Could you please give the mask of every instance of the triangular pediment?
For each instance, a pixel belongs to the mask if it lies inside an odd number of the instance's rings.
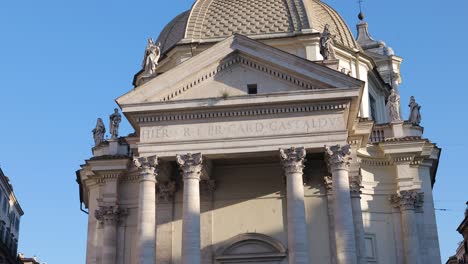
[[[259,94],[264,94],[293,91],[353,87],[361,87],[363,82],[329,68],[293,55],[240,35],[234,35],[172,69],[158,76],[117,99],[118,104],[123,105],[156,102],[232,96],[248,94],[248,85],[257,85]]]

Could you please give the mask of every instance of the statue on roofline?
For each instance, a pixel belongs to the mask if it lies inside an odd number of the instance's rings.
[[[391,93],[388,98],[387,105],[387,112],[389,119],[390,122],[401,121],[400,112],[400,96],[397,94],[395,89],[393,89],[392,88]]]
[[[115,107],[114,112],[111,116],[110,114],[110,127],[111,139],[117,139],[118,137],[118,133],[119,125],[121,121],[121,116],[118,109],[116,108]]]
[[[414,96],[411,96],[409,105],[410,109],[409,122],[415,125],[420,125],[421,121],[422,120],[420,111],[421,107],[418,103],[416,103]]]
[[[330,25],[326,24],[320,38],[320,53],[323,57],[324,60],[336,59],[335,49],[334,44],[334,40],[335,36],[330,33]]]
[[[106,130],[103,122],[101,118],[99,118],[98,117],[96,126],[92,131],[95,144],[96,147],[104,141],[104,137]]]
[[[147,48],[146,46],[145,52],[144,59],[142,64],[143,70],[146,74],[152,75],[156,73],[156,69],[161,53],[160,44],[159,42],[157,46],[151,37],[148,40]]]

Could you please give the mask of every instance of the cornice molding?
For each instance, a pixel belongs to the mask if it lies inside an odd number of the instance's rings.
[[[358,158],[358,162],[362,164],[363,165],[381,167],[392,166],[393,164],[393,162],[389,160],[379,159],[370,159]]]
[[[287,106],[277,107],[279,106],[262,107],[251,109],[226,110],[210,111],[202,111],[186,113],[179,113],[173,114],[169,113],[165,114],[142,114],[136,117],[136,121],[140,124],[148,123],[174,121],[195,120],[201,120],[221,118],[243,117],[248,116],[258,116],[273,115],[293,113],[302,113],[337,110],[343,110],[348,108],[348,103],[328,103],[326,104],[300,104],[293,106]]]

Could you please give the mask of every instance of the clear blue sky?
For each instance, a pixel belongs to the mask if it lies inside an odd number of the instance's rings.
[[[87,222],[87,216],[79,211],[78,189],[75,179],[75,171],[91,153],[92,141],[91,131],[98,117],[107,118],[115,106],[114,99],[130,90],[133,74],[139,70],[147,37],[158,37],[163,26],[173,17],[191,6],[193,0],[132,0],[86,0],[74,1],[52,0],[15,0],[0,2],[0,142],[0,160],[3,171],[10,177],[25,213],[21,225],[19,250],[28,255],[38,255],[40,259],[51,264],[65,263],[78,264],[84,263]],[[455,230],[462,218],[468,194],[468,174],[466,167],[467,130],[466,105],[468,86],[462,81],[467,75],[465,46],[468,41],[468,1],[418,1],[397,0],[393,1],[365,1],[364,10],[374,38],[383,40],[405,59],[402,70],[404,81],[401,91],[404,105],[413,94],[422,107],[425,135],[444,149],[435,187],[436,208],[449,211],[437,211],[440,238],[443,260],[454,254],[457,244],[461,239]],[[358,11],[356,1],[328,0],[344,17],[354,32]],[[121,134],[133,132],[126,123]],[[408,110],[404,107],[405,117]]]

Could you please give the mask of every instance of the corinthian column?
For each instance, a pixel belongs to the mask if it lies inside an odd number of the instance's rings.
[[[195,154],[177,155],[177,163],[179,164],[182,174],[184,183],[183,200],[183,212],[182,243],[182,264],[200,264],[201,260],[200,255],[200,192],[200,180],[202,168],[202,157],[201,153]]]
[[[135,166],[139,169],[140,175],[139,179],[138,222],[138,236],[137,240],[138,264],[155,264],[156,238],[156,176],[157,174],[156,169],[158,162],[156,155],[151,157],[141,157],[134,160]]]
[[[124,212],[117,207],[119,206],[100,206],[98,210],[95,211],[95,218],[103,224],[103,241],[102,260],[102,264],[113,264],[117,263],[117,225],[120,219]]]
[[[280,155],[285,173],[287,185],[287,197],[288,241],[289,263],[292,264],[308,264],[307,237],[307,233],[305,219],[304,193],[303,178],[304,161],[305,161],[306,152],[304,148],[292,148],[287,150],[280,149]]]
[[[337,264],[357,264],[357,258],[355,234],[350,192],[348,166],[349,166],[348,157],[350,153],[350,146],[346,145],[342,147],[338,145],[336,146],[326,147],[326,152],[329,168],[332,174],[333,188],[333,193],[335,234],[337,257]]]
[[[390,201],[395,208],[400,208],[401,214],[402,229],[405,260],[405,264],[419,264],[421,256],[420,255],[420,248],[416,215],[415,214],[415,209],[422,206],[424,198],[424,194],[415,190],[408,190],[406,191],[400,191],[399,193],[395,194],[390,197]]]

